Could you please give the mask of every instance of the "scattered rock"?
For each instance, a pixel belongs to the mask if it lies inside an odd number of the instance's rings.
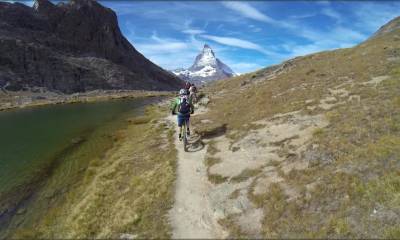
[[[389,76],[385,76],[387,75],[383,76],[373,77],[372,80],[362,83],[364,85],[374,85],[372,86],[377,87],[378,84],[385,80],[389,79]]]
[[[26,213],[27,211],[27,209],[25,208],[19,208],[16,214],[18,215],[22,215]]]
[[[83,140],[84,142],[84,138],[82,137],[77,137],[72,139],[71,140],[71,144],[77,144],[82,142]]]
[[[349,95],[349,91],[348,91],[345,89],[340,88],[338,89],[328,89],[330,93],[331,94],[335,96],[342,97],[347,97]]]
[[[348,101],[355,101],[360,102],[361,101],[361,97],[358,95],[351,95],[350,97],[349,95]]]
[[[205,124],[212,123],[212,121],[208,119],[203,119],[201,120],[200,121],[200,122]]]
[[[134,234],[124,233],[120,235],[120,239],[124,239],[128,240],[137,239],[138,237],[138,235]]]
[[[309,165],[310,167],[320,165],[326,165],[331,164],[334,160],[332,156],[330,154],[322,152],[318,150],[314,149],[309,149],[311,150],[306,150],[303,154],[302,159],[309,163]]]
[[[211,100],[207,97],[204,97],[200,99],[199,104],[200,105],[207,106],[210,101]]]
[[[305,104],[310,104],[314,102],[314,100],[312,99],[307,99],[309,100],[305,100]]]
[[[332,96],[329,96],[325,98],[320,100],[320,104],[317,106],[325,110],[329,110],[336,106],[340,104],[343,104],[343,102],[338,103],[336,98]]]

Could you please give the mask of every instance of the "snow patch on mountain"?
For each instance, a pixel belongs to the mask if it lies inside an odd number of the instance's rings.
[[[187,80],[193,82],[197,84],[203,84],[210,81],[218,80],[228,78],[236,75],[234,71],[216,57],[211,47],[205,44],[201,52],[195,59],[194,63],[190,68],[186,69],[178,69],[171,71],[176,75],[182,79]]]

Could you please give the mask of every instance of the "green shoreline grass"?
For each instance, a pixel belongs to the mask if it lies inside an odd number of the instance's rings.
[[[168,110],[164,107],[154,105],[146,108],[145,115],[125,120],[127,127],[114,133],[112,147],[106,152],[99,152],[99,156],[93,156],[79,180],[74,183],[71,188],[51,204],[44,214],[34,217],[35,221],[23,222],[6,237],[19,238],[118,238],[123,234],[130,234],[142,238],[170,238],[171,231],[166,214],[173,204],[173,188],[175,179],[176,151],[172,141],[174,128],[162,119]]]

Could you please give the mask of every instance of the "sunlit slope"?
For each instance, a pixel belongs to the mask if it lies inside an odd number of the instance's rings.
[[[400,237],[400,28],[400,19],[397,18],[381,28],[374,36],[356,47],[323,52],[295,58],[278,65],[262,69],[256,72],[216,82],[204,89],[210,99],[209,112],[193,121],[200,133],[207,137],[224,133],[229,143],[225,147],[220,137],[211,142],[209,149],[209,179],[216,184],[223,184],[249,181],[245,188],[241,187],[232,198],[240,198],[241,194],[250,200],[256,210],[261,210],[260,228],[250,229],[244,225],[242,216],[247,214],[248,208],[240,214],[226,214],[222,222],[233,236],[292,237]],[[245,163],[250,163],[236,172],[231,169]],[[257,224],[257,219],[253,217],[253,224]],[[219,171],[223,167],[228,170]]]
[[[400,30],[397,30],[367,41],[353,48],[322,52],[292,59],[281,64],[227,80],[217,82],[207,89],[214,100],[211,106],[223,104],[224,111],[216,108],[216,114],[211,114],[218,118],[221,114],[230,118],[229,125],[237,127],[247,122],[271,116],[276,113],[306,108],[304,101],[310,99],[320,99],[329,93],[329,89],[343,83],[359,83],[371,80],[373,77],[392,74],[390,72],[400,65]]]

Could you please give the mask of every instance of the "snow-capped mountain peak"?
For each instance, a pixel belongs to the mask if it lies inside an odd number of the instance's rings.
[[[193,70],[197,70],[200,68],[208,66],[216,66],[217,62],[215,55],[212,49],[206,44],[205,44],[202,51],[196,58],[194,64],[188,69]]]
[[[194,82],[198,84],[202,84],[209,81],[218,80],[234,76],[236,75],[230,68],[217,58],[216,58],[215,54],[209,45],[205,44],[201,52],[197,55],[193,64],[190,68],[186,69],[178,69],[173,71],[174,75],[175,74],[184,80],[188,80]]]

